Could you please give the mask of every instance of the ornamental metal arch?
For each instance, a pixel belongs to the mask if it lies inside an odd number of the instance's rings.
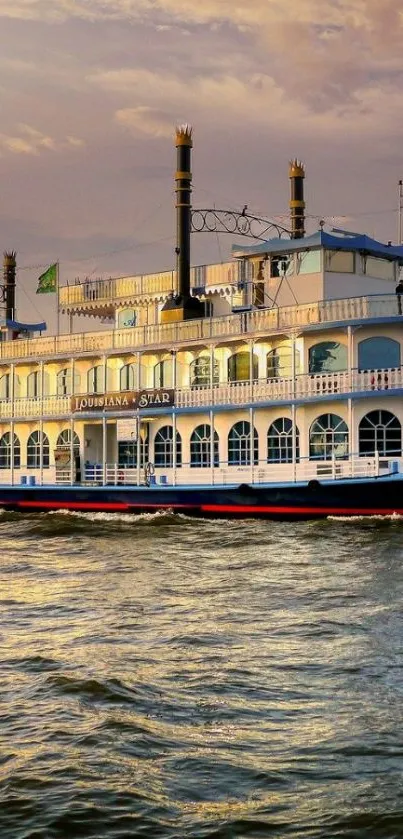
[[[240,212],[229,210],[220,210],[213,208],[208,209],[204,208],[192,209],[191,214],[191,232],[227,233],[251,238],[266,242],[273,234],[280,238],[284,236],[291,237],[291,231],[288,229],[271,220],[255,216],[247,213],[245,208]]]

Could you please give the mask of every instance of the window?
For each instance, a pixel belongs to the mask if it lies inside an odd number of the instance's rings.
[[[193,432],[190,439],[190,467],[211,467],[211,427],[207,424],[201,424]],[[219,466],[219,438],[217,432],[214,430],[214,466]]]
[[[190,381],[191,387],[202,386],[209,386],[210,382],[211,360],[209,356],[201,356],[194,360],[190,365]],[[213,369],[213,384],[219,383],[219,364],[218,360],[214,360]]]
[[[273,422],[268,429],[267,438],[267,461],[271,463],[293,463],[293,429],[292,422],[289,418],[281,417]],[[299,462],[299,431],[296,427],[296,447],[295,451],[296,457],[296,462]]]
[[[318,417],[311,425],[309,440],[309,455],[310,459],[328,460],[334,458],[343,458],[348,456],[348,429],[344,420],[339,416],[332,414],[325,414]]]
[[[154,441],[154,462],[156,467],[170,468],[173,467],[173,426],[164,426],[156,433]],[[176,466],[180,467],[182,464],[182,443],[180,434],[176,431]]]
[[[292,345],[288,343],[284,343],[275,348],[267,354],[267,379],[289,377],[292,375]],[[295,351],[295,373],[297,374],[300,369],[300,355],[297,349]]]
[[[339,250],[341,251],[336,250],[332,251],[328,250],[325,253],[325,270],[329,272],[346,273],[354,273],[355,265],[354,252]]]
[[[231,356],[228,360],[228,382],[250,381],[250,373],[251,357],[250,353],[246,351],[242,351]],[[258,379],[259,374],[258,369],[258,359],[257,355],[253,354],[253,372],[252,372],[254,380]]]
[[[89,369],[87,376],[87,394],[98,393],[103,393],[105,389],[104,384],[104,365],[98,365]]]
[[[136,326],[136,313],[134,309],[128,308],[127,309],[121,310],[118,314],[117,322],[118,328],[127,328]]]
[[[138,445],[137,441],[120,441],[118,444],[118,462],[119,466],[124,467],[137,468],[137,457]],[[149,460],[149,446],[148,425],[146,435],[140,434],[140,467],[144,468]]]
[[[7,373],[0,377],[0,399],[5,400],[10,399],[10,375]]]
[[[27,380],[27,397],[34,398],[39,397],[40,393],[39,387],[40,389],[39,371],[33,371],[28,375]]]
[[[12,469],[12,464],[11,439],[11,434],[7,432],[0,438],[0,469]],[[20,468],[20,442],[15,433],[14,436],[14,468]]]
[[[322,342],[313,346],[309,350],[309,373],[321,373],[342,371],[347,369],[347,347],[337,342]]]
[[[364,273],[372,277],[382,279],[394,281],[395,277],[395,263],[389,260],[371,256],[366,256],[364,259]]]
[[[364,416],[359,425],[359,454],[372,456],[377,452],[383,456],[393,455],[397,456],[401,456],[402,452],[402,439],[401,424],[397,417],[388,411],[382,410],[374,410]]]
[[[294,274],[293,273],[294,269],[294,254],[282,254],[280,255],[270,257],[270,274],[271,278],[276,278]]]
[[[57,439],[56,448],[62,447],[66,447],[71,445],[71,429],[67,428],[62,431],[59,435]],[[75,431],[73,434],[73,445],[74,455],[79,455],[80,445],[80,441],[78,436]]]
[[[41,464],[41,447],[42,449],[42,462],[43,468],[49,468],[49,441],[47,436],[44,432],[41,439],[41,431],[34,431],[29,437],[27,443],[27,468],[40,468]]]
[[[135,387],[136,381],[136,365],[131,363],[132,364],[127,364],[121,367],[120,372],[120,391],[133,391]]]
[[[80,376],[78,372],[74,370],[74,391],[72,387],[72,372],[71,368],[65,368],[57,373],[57,395],[62,396],[71,395],[73,392],[78,393],[80,389]]]
[[[296,273],[300,275],[314,273],[319,273],[321,270],[321,252],[318,250],[314,251],[302,251],[297,254],[297,269]]]
[[[249,421],[238,421],[231,429],[228,435],[228,464],[240,466],[251,464],[251,427]],[[258,463],[258,435],[255,427],[253,430],[253,461],[256,466]]]
[[[387,337],[380,336],[366,339],[360,342],[358,346],[358,366],[359,370],[365,370],[395,368],[400,367],[401,361],[400,344],[396,341]]]
[[[154,370],[154,388],[168,388],[173,386],[173,365],[172,358],[162,360],[155,365]]]

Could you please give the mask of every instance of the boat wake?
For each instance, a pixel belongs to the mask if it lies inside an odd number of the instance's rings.
[[[326,517],[328,521],[354,523],[372,522],[399,523],[403,521],[403,515],[396,513],[381,515],[383,514],[365,515],[330,515]]]

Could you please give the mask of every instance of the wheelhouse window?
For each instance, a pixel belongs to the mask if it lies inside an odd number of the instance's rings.
[[[228,437],[228,464],[238,466],[251,465],[251,424],[247,421],[239,421],[231,428]],[[258,435],[255,427],[253,430],[253,462],[257,466],[259,457],[258,450]]]
[[[173,468],[173,426],[164,426],[156,433],[154,441],[154,463],[156,467],[167,468]],[[179,467],[182,465],[182,441],[178,430],[176,433],[176,466]]]
[[[347,347],[337,342],[328,341],[316,344],[309,349],[309,373],[317,373],[336,372],[346,370],[348,365],[347,356]]]
[[[354,273],[355,267],[355,256],[354,252],[339,250],[325,250],[325,270],[329,272],[344,273]]]
[[[0,469],[12,469],[12,458],[11,433],[7,431],[0,439]],[[14,434],[13,442],[14,468],[20,468],[20,441],[16,434]]]
[[[348,456],[348,428],[346,423],[341,417],[334,414],[328,413],[320,416],[312,423],[309,438],[309,455],[310,459],[328,460],[335,458],[344,458]]]
[[[34,431],[29,437],[27,443],[27,468],[41,468],[41,450],[42,452],[42,464],[43,468],[49,468],[49,441],[46,434],[39,431]]]
[[[195,428],[190,439],[190,467],[211,467],[211,427],[207,424],[201,424]],[[216,429],[214,432],[214,466],[219,466],[219,438]]]
[[[137,369],[135,364],[131,363],[132,364],[127,364],[121,367],[120,372],[120,391],[134,391],[136,384],[136,371]]]
[[[251,372],[251,357],[250,353],[246,351],[242,351],[231,356],[228,360],[228,381],[232,382],[249,381]],[[253,354],[252,365],[252,371],[253,379],[257,381],[259,374],[258,359],[257,355]]]
[[[363,257],[364,269],[364,273],[369,276],[376,278],[394,281],[395,279],[395,264],[393,261],[368,255]]]
[[[190,365],[190,381],[191,387],[209,386],[211,382],[211,358],[208,356],[201,356],[194,360]],[[213,384],[219,384],[219,364],[218,360],[214,359],[213,370]]]
[[[292,376],[292,345],[288,343],[284,343],[275,348],[268,353],[266,362],[267,366],[267,370],[266,371],[268,379],[277,378],[284,378]],[[298,374],[300,370],[300,352],[295,348],[295,373]]]
[[[397,417],[389,411],[381,410],[373,410],[363,417],[359,425],[359,455],[373,456],[377,452],[383,456],[401,456],[402,452],[402,433],[401,424]]]
[[[289,463],[293,462],[293,425],[291,419],[285,417],[281,417],[273,422],[268,429],[267,438],[267,461],[270,463]],[[295,456],[296,462],[299,462],[299,431],[296,427],[295,436]]]
[[[371,337],[360,342],[358,346],[358,366],[359,370],[370,370],[394,368],[400,367],[401,361],[401,352],[399,342],[390,338],[381,336]]]

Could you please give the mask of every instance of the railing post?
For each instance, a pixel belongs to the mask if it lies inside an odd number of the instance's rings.
[[[103,485],[106,485],[107,479],[107,419],[105,415],[103,415],[102,420],[102,479]]]

